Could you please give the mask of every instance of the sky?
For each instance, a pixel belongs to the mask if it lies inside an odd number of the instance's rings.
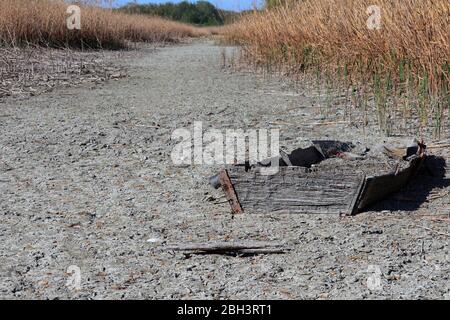
[[[223,9],[238,11],[244,10],[251,9],[255,0],[207,0],[213,4],[217,7]],[[174,0],[170,1],[164,0],[139,0],[137,1],[139,4],[152,3],[160,3],[171,2],[175,3],[183,1],[181,0]],[[123,5],[134,1],[130,0],[116,0],[115,3],[117,5]],[[258,4],[261,3],[261,0],[256,0]],[[188,0],[190,2],[194,2],[196,1]]]

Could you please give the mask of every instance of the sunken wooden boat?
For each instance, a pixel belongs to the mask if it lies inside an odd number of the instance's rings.
[[[425,158],[425,144],[415,142],[400,148],[387,145],[378,145],[375,152],[368,149],[361,153],[355,153],[353,144],[328,140],[312,141],[311,147],[295,150],[290,154],[280,153],[279,157],[274,158],[251,165],[248,163],[231,166],[221,170],[218,175],[211,177],[210,184],[216,188],[222,188],[234,214],[243,213],[313,213],[320,214],[329,213],[343,215],[354,215],[405,187],[418,170]],[[268,173],[267,168],[275,169],[272,173]]]

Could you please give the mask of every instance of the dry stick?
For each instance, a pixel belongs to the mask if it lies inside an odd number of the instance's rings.
[[[432,196],[427,199],[428,201],[437,199],[442,198],[450,194],[450,191],[446,192],[445,193]]]
[[[319,122],[305,123],[305,125],[325,125],[342,124],[347,124],[350,122],[346,121],[329,121],[327,122]]]
[[[287,122],[281,121],[274,121],[272,122],[268,122],[269,125],[286,125],[291,126],[295,125],[295,124]]]
[[[346,121],[336,121],[320,122],[302,123],[297,123],[297,124],[281,121],[275,121],[273,122],[269,122],[269,125],[289,125],[294,126],[303,125],[307,126],[320,125],[324,125],[343,124],[347,124],[350,122]]]
[[[214,205],[222,204],[229,203],[229,201],[228,200],[224,200],[224,201],[217,202],[213,202]]]
[[[182,251],[187,251],[191,253],[231,253],[231,252],[247,254],[278,253],[282,253],[287,250],[282,243],[276,243],[256,241],[234,241],[232,242],[223,242],[201,243],[193,243],[169,245],[161,248],[165,250]]]
[[[144,125],[138,124],[134,126],[136,126],[136,127],[151,128],[157,128],[157,129],[161,127],[158,125]]]
[[[417,225],[417,226],[426,230],[431,231],[444,236],[450,237],[450,234],[441,232],[427,227],[419,225]]]
[[[450,144],[447,144],[443,145],[437,145],[427,146],[427,149],[433,149],[446,148],[450,147]]]
[[[265,249],[243,249],[235,251],[236,253],[243,254],[279,254],[284,253],[288,250],[287,249],[281,248],[276,248],[272,249],[269,248]],[[209,252],[205,252],[203,253],[207,253]]]
[[[429,220],[433,222],[450,222],[450,216],[444,218],[434,217],[430,217]]]

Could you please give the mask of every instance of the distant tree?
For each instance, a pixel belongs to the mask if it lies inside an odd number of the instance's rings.
[[[215,6],[207,1],[198,1],[195,3],[191,3],[184,1],[177,4],[172,3],[158,4],[149,4],[141,5],[134,3],[130,3],[117,10],[131,14],[140,14],[160,16],[173,20],[192,24],[212,26],[213,25],[222,25],[225,21],[225,17],[226,15],[229,19],[232,14],[237,15],[237,13],[222,10],[218,10]]]

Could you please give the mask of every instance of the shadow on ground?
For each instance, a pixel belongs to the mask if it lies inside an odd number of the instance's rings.
[[[426,202],[433,190],[440,189],[444,189],[450,187],[450,178],[446,178],[446,162],[443,157],[432,155],[428,155],[423,166],[417,174],[404,189],[370,208],[373,211],[382,211],[386,210],[391,211],[414,211],[420,208],[421,205]]]

